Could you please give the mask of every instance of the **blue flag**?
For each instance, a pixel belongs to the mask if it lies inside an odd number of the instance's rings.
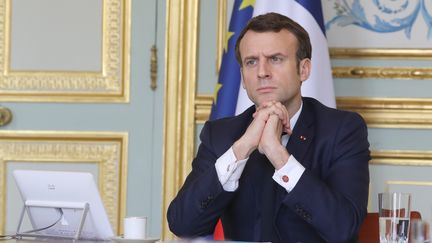
[[[235,0],[226,40],[225,39],[224,51],[220,68],[218,82],[215,89],[215,95],[211,113],[210,120],[231,116],[235,115],[237,101],[240,84],[240,67],[235,58],[235,44],[240,33],[252,16],[253,10],[253,5],[254,1],[248,0]]]

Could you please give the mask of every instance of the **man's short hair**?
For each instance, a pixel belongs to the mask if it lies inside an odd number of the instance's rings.
[[[305,29],[300,25],[296,22],[289,18],[284,15],[272,12],[261,15],[255,17],[250,20],[246,26],[242,31],[239,36],[236,43],[235,48],[236,58],[241,67],[242,65],[241,55],[239,49],[240,43],[246,32],[250,30],[256,32],[260,33],[267,32],[278,32],[284,29],[288,31],[293,34],[296,38],[298,43],[296,55],[297,59],[297,65],[299,65],[300,61],[306,58],[311,59],[312,49],[309,36]]]

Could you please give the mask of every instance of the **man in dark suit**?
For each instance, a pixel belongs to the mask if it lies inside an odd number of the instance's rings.
[[[369,179],[368,162],[370,158],[366,124],[358,114],[329,108],[314,99],[301,96],[301,83],[309,77],[311,66],[311,46],[308,34],[300,25],[285,16],[274,13],[270,13],[253,18],[239,36],[236,45],[236,54],[241,67],[242,83],[254,105],[238,116],[206,122],[200,136],[202,142],[192,165],[192,171],[168,209],[168,220],[171,231],[180,237],[192,237],[212,234],[218,218],[222,219],[226,239],[248,241],[295,242],[348,242],[354,239],[367,212]]]

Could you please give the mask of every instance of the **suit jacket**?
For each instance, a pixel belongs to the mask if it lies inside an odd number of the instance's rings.
[[[239,186],[235,192],[225,192],[218,179],[215,167],[216,160],[230,148],[244,133],[251,122],[255,107],[253,106],[238,116],[206,122],[200,135],[201,143],[196,157],[192,163],[192,170],[176,197],[170,204],[167,215],[169,226],[172,232],[179,236],[190,237],[212,234],[218,219],[221,218],[226,239],[248,241],[295,242],[347,242],[355,238],[362,222],[367,213],[369,178],[368,162],[370,158],[369,145],[367,138],[367,128],[362,118],[355,113],[328,108],[312,98],[303,98],[303,108],[286,148],[306,169],[293,190],[289,193],[272,179],[275,169],[266,157],[256,150],[250,156],[239,181]]]

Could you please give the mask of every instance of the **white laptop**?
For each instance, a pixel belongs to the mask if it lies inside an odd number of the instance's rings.
[[[30,233],[42,236],[52,236],[70,238],[74,238],[78,230],[80,239],[103,240],[107,240],[113,237],[113,231],[109,221],[94,180],[92,174],[84,172],[66,172],[34,170],[15,170],[13,174],[24,203],[28,206],[26,212],[28,218],[33,229],[22,229],[23,233]],[[85,205],[89,206],[85,219],[83,216]],[[20,235],[21,230],[19,228],[17,234]]]

